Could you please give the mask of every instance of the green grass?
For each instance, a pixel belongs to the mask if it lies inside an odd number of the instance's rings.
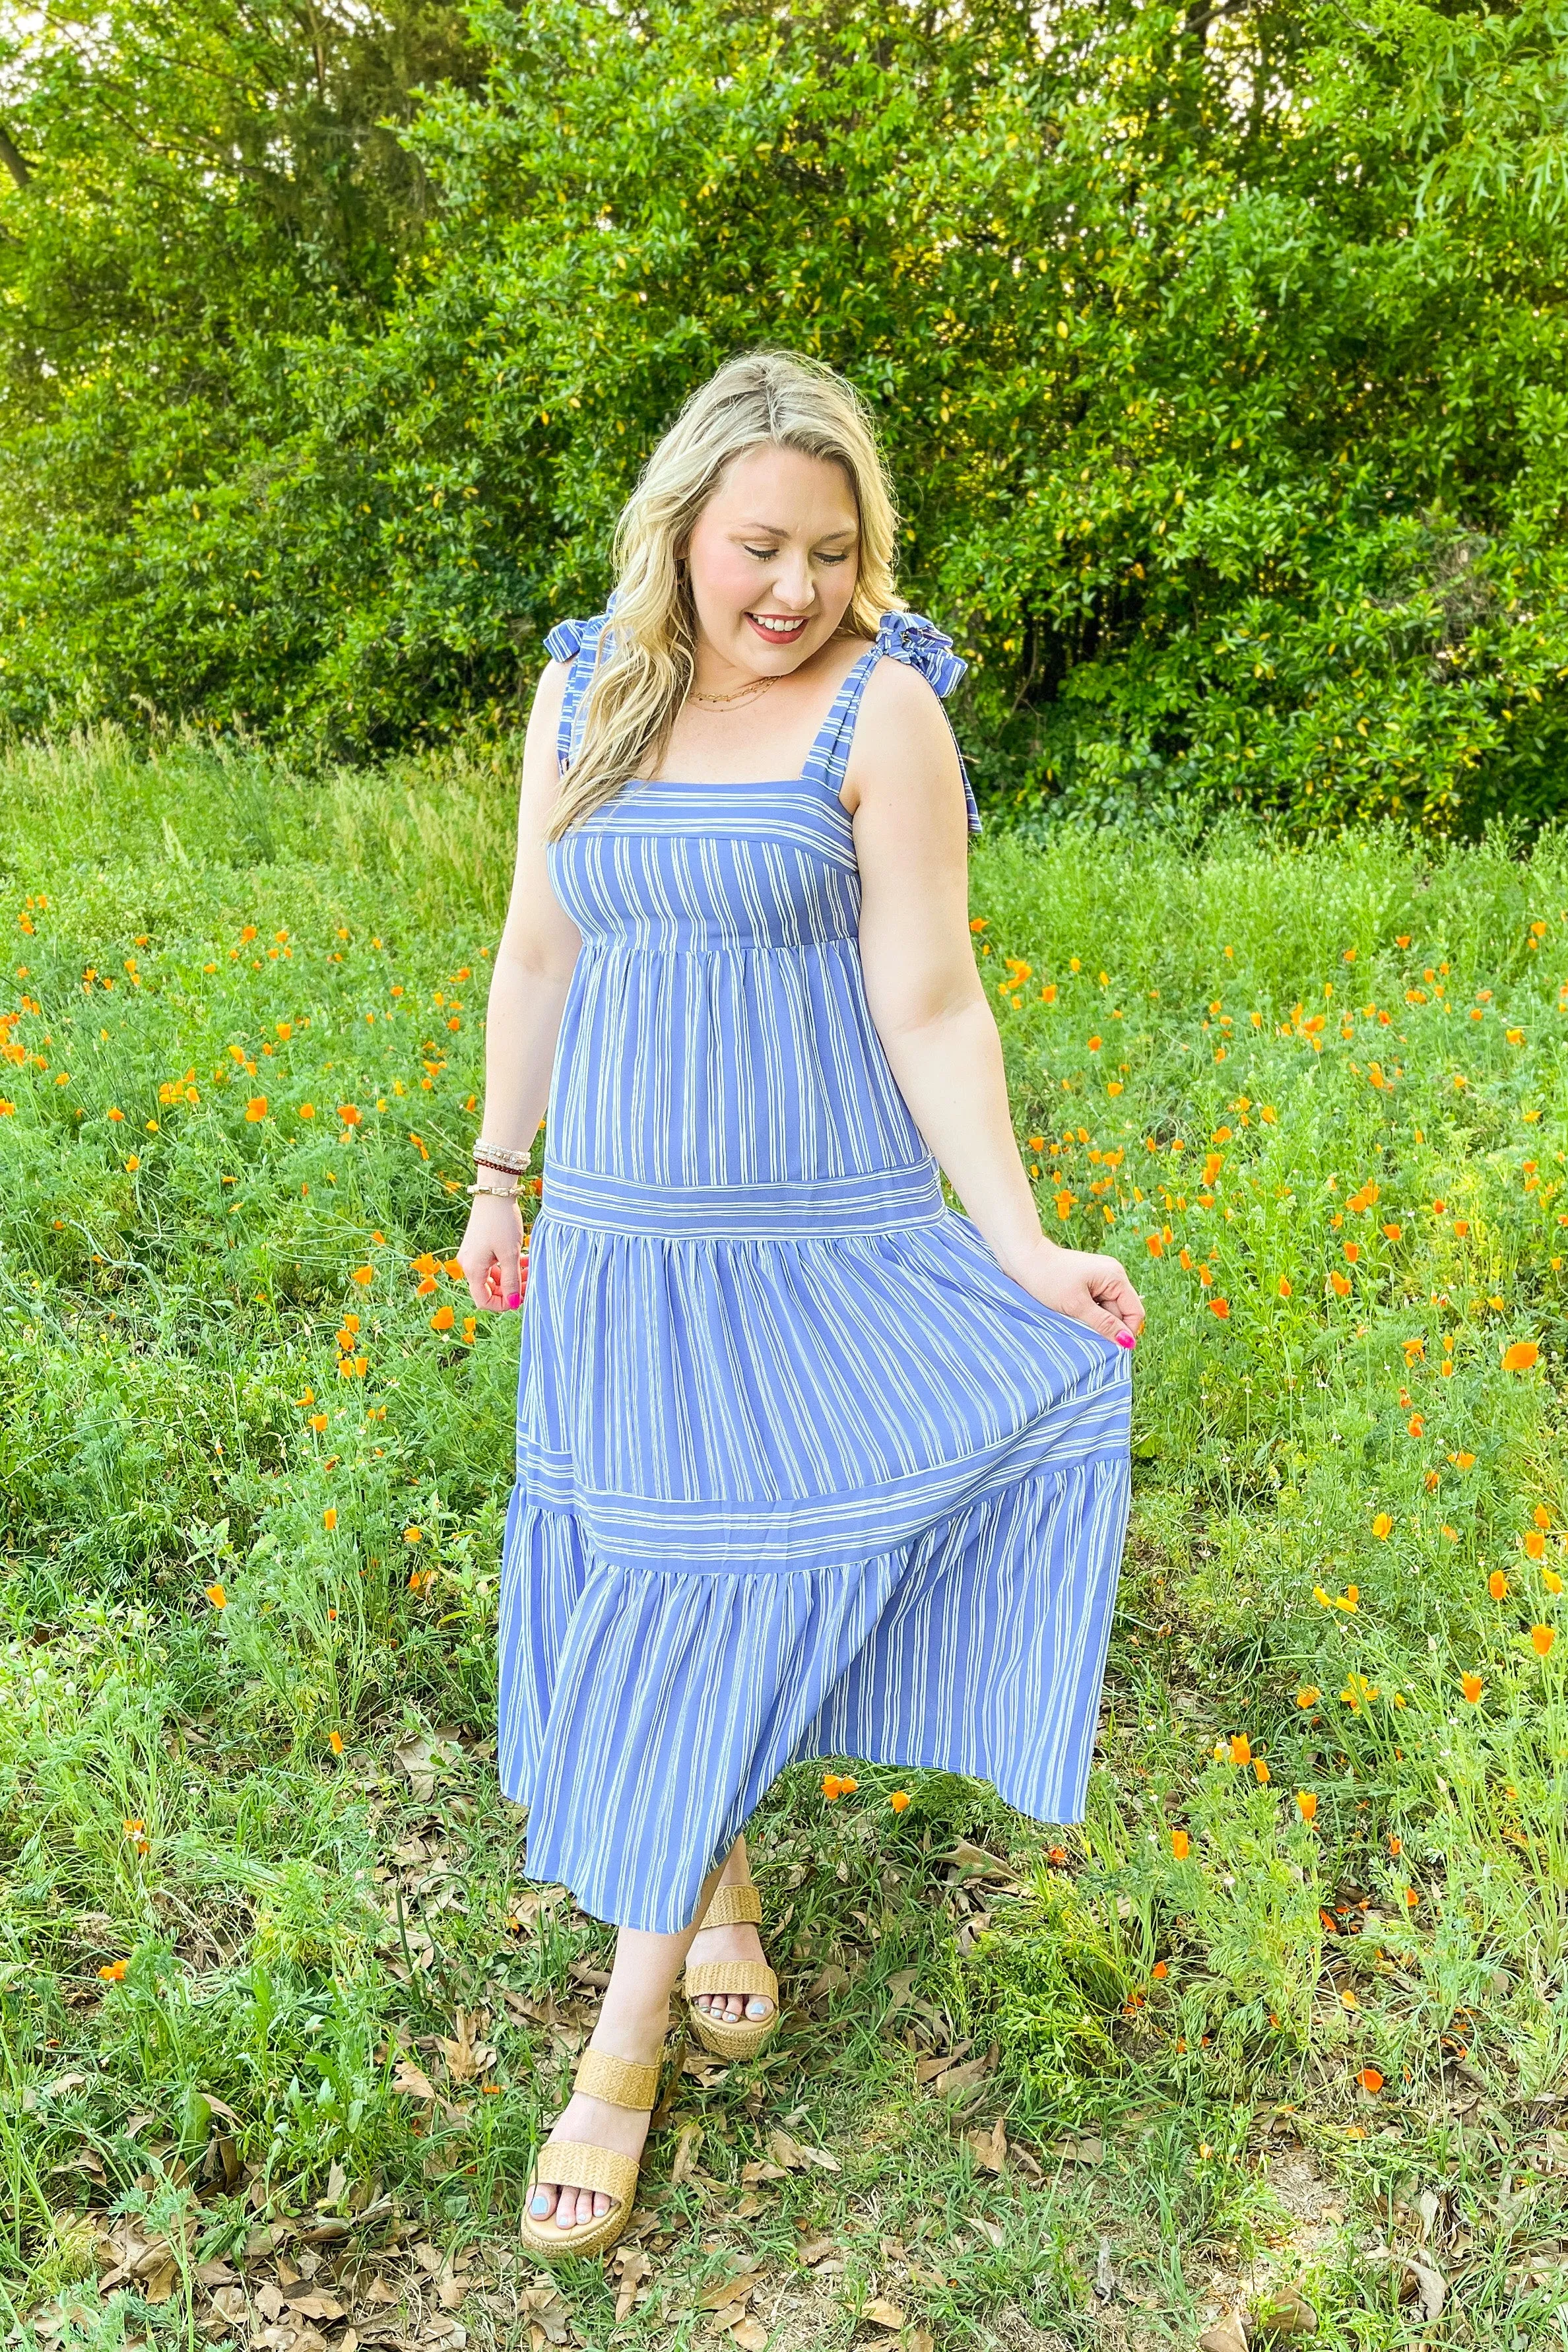
[[[592,2011],[606,1932],[525,1883],[521,1818],[495,1792],[491,1719],[497,1549],[510,1475],[516,1319],[478,1319],[444,1266],[460,1234],[488,961],[509,879],[510,787],[500,768],[461,758],[308,777],[188,737],[145,764],[110,734],[10,758],[0,828],[13,961],[0,1078],[0,1449],[6,1553],[0,1595],[0,2293],[31,2344],[251,2344],[245,2293],[330,2291],[364,2341],[438,2343],[450,2302],[469,2341],[631,2346],[710,2342],[705,2292],[739,2266],[758,2273],[751,2320],[776,2348],[898,2339],[858,2314],[900,2312],[905,2345],[1191,2344],[1220,2305],[1300,2278],[1331,2347],[1562,2345],[1568,2117],[1568,1637],[1539,1656],[1531,1630],[1564,1625],[1563,1257],[1568,1252],[1568,852],[1415,848],[1389,835],[1289,852],[1241,830],[1196,846],[1097,835],[976,847],[972,908],[1048,1229],[1124,1254],[1151,1310],[1136,1368],[1136,1505],[1087,1823],[1041,1830],[972,1783],[871,1773],[832,1805],[807,1772],[781,1783],[755,1826],[755,1862],[790,2014],[763,2064],[689,2068],[648,2158],[631,2273],[568,2265],[552,2288],[511,2252],[521,2182]],[[1450,2300],[1433,2327],[1380,2245],[1443,2273]],[[964,2076],[939,2090],[919,2061],[946,2052]]]

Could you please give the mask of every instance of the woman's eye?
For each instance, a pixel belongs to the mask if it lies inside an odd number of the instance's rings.
[[[818,556],[816,561],[826,565],[838,565],[847,560],[847,552],[825,553]]]
[[[775,549],[764,549],[753,547],[746,547],[745,551],[761,560],[771,560],[777,551]]]

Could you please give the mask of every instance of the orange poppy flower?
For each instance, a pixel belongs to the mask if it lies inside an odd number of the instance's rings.
[[[1187,1831],[1177,1829],[1171,1832],[1171,1843],[1173,1858],[1179,1861],[1188,1858],[1190,1852],[1190,1840]]]
[[[1300,1709],[1306,1710],[1317,1705],[1321,1696],[1321,1689],[1316,1686],[1304,1686],[1298,1691],[1296,1702]]]
[[[204,1587],[205,1593],[210,1603],[215,1609],[220,1612],[226,1606],[226,1593],[224,1586],[220,1581]]]
[[[1375,2067],[1368,2066],[1362,2069],[1356,2078],[1362,2088],[1370,2095],[1375,2095],[1384,2088],[1384,2077]]]
[[[1229,1743],[1230,1762],[1243,1766],[1253,1760],[1249,1739],[1244,1735],[1231,1736]]]
[[[1531,1636],[1532,1646],[1538,1655],[1543,1658],[1551,1652],[1556,1638],[1555,1629],[1549,1625],[1538,1623],[1531,1628]]]
[[[1281,1299],[1288,1299],[1292,1294],[1292,1287],[1289,1280],[1281,1276],[1278,1285],[1278,1294]]]
[[[1478,1674],[1467,1673],[1461,1676],[1461,1687],[1465,1699],[1472,1704],[1479,1702],[1484,1688],[1483,1680]]]
[[[429,1317],[430,1328],[438,1332],[444,1332],[451,1328],[455,1321],[455,1311],[449,1303],[444,1303]]]
[[[1309,1790],[1298,1790],[1296,1801],[1300,1817],[1305,1823],[1311,1824],[1315,1820],[1319,1801],[1316,1793]]]
[[[908,1809],[911,1801],[909,1792],[898,1789],[889,1794],[889,1803],[893,1811],[900,1813]]]
[[[1539,1360],[1540,1350],[1537,1343],[1528,1340],[1513,1342],[1503,1350],[1501,1358],[1501,1368],[1508,1371],[1522,1371],[1532,1368]]]
[[[247,1101],[246,1117],[247,1123],[260,1123],[268,1117],[268,1102],[265,1097],[256,1097]]]
[[[329,1734],[329,1744],[332,1753],[341,1757],[344,1749],[344,1745],[341,1733],[335,1729]]]
[[[1506,1598],[1510,1589],[1509,1580],[1505,1573],[1500,1570],[1495,1570],[1490,1574],[1488,1580],[1488,1588],[1491,1598],[1495,1601],[1500,1601]]]
[[[1380,1512],[1374,1517],[1372,1524],[1372,1532],[1378,1540],[1386,1540],[1392,1531],[1394,1522],[1391,1516],[1385,1512]]]

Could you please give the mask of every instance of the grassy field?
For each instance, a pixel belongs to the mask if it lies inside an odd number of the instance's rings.
[[[528,2160],[593,2018],[607,1934],[521,1874],[522,1824],[493,1782],[493,1646],[498,1539],[509,1486],[517,1320],[470,1318],[456,1270],[489,955],[508,881],[509,791],[498,768],[449,760],[311,778],[185,740],[145,764],[110,734],[5,763],[0,845],[13,971],[0,1003],[0,1438],[6,1544],[0,1629],[0,2294],[25,2346],[431,2347],[1191,2346],[1234,2311],[1310,2301],[1321,2347],[1563,2346],[1568,2232],[1568,1735],[1563,1412],[1568,848],[1423,850],[1384,836],[1292,853],[1237,831],[1196,847],[1080,835],[1032,849],[987,835],[972,860],[974,932],[1049,1230],[1123,1252],[1151,1307],[1137,1364],[1136,1502],[1088,1822],[1042,1830],[952,1778],[865,1772],[837,1800],[804,1772],[777,1789],[753,1830],[786,2026],[763,2063],[723,2068],[689,2052],[650,2150],[636,2225],[616,2263],[539,2273],[513,2250]]]

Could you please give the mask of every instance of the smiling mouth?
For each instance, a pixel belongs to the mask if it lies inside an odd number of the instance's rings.
[[[744,615],[758,634],[769,641],[778,643],[791,643],[796,640],[808,625],[809,616],[795,616],[761,615],[748,613]]]

